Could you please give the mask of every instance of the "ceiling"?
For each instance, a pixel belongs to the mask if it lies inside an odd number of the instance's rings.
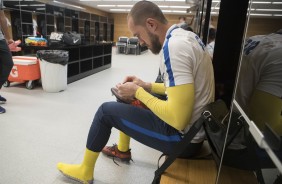
[[[128,13],[130,9],[138,0],[124,0],[126,1],[116,0],[112,1],[108,0],[68,0],[64,2],[69,2],[69,4],[72,4],[91,7],[97,9],[107,12],[112,13]],[[183,14],[187,15],[191,14],[191,15],[195,14],[195,11],[189,11],[194,9],[195,5],[199,5],[199,0],[150,0],[157,4],[162,9],[165,14]],[[282,4],[281,0],[253,0],[251,7],[251,16],[268,17],[272,17],[282,18]],[[212,8],[211,14],[216,16],[218,13],[220,5],[220,0],[212,0]],[[53,2],[59,2],[62,0],[57,0]]]

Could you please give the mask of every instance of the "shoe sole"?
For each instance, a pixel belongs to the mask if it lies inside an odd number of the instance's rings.
[[[79,183],[84,184],[93,184],[94,182],[94,180],[90,180],[86,182],[86,183],[82,181],[77,178],[71,176],[64,173],[60,170],[59,170],[64,176]]]

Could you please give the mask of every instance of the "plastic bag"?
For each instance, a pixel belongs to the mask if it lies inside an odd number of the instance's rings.
[[[38,50],[36,54],[38,59],[42,60],[42,59],[48,62],[57,64],[66,65],[68,63],[69,57],[69,52],[64,50]]]

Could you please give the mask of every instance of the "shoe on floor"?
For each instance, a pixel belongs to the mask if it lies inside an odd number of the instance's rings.
[[[112,145],[114,146],[105,146],[102,151],[102,153],[108,156],[118,158],[122,161],[128,161],[128,163],[131,159],[132,161],[131,154],[130,148],[128,151],[124,152],[119,151],[118,148],[117,144]]]
[[[0,106],[0,114],[7,112],[6,111],[4,108]]]
[[[2,104],[6,103],[7,100],[5,98],[0,95],[0,104]]]
[[[75,164],[77,165],[71,164],[58,163],[57,165],[57,169],[65,176],[70,179],[74,180],[79,183],[84,184],[93,184],[94,180],[93,179],[87,180],[83,174],[81,175],[81,171],[83,173],[84,169],[80,166],[82,165]]]

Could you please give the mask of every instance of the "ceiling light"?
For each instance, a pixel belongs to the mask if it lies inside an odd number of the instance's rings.
[[[273,16],[282,16],[282,14],[273,14]]]
[[[249,15],[256,16],[272,16],[272,14],[258,14],[252,13]]]
[[[164,0],[167,1],[180,2],[185,2],[185,0]]]
[[[167,13],[171,12],[171,10],[162,10],[162,12]]]
[[[253,1],[252,4],[271,4],[271,2],[265,1]]]
[[[172,12],[177,13],[186,13],[186,11],[173,10]]]
[[[282,9],[255,9],[258,11],[282,11]]]
[[[116,5],[97,5],[97,7],[116,7]]]
[[[118,12],[122,11],[122,12],[126,11],[130,11],[130,9],[110,9],[110,11],[120,11]]]
[[[66,3],[54,0],[52,1],[55,3],[65,5],[71,7],[81,9],[86,9],[80,6],[73,5]]]
[[[170,8],[183,8],[186,9],[191,7],[189,6],[170,6]]]
[[[133,5],[117,5],[117,7],[133,7]]]

